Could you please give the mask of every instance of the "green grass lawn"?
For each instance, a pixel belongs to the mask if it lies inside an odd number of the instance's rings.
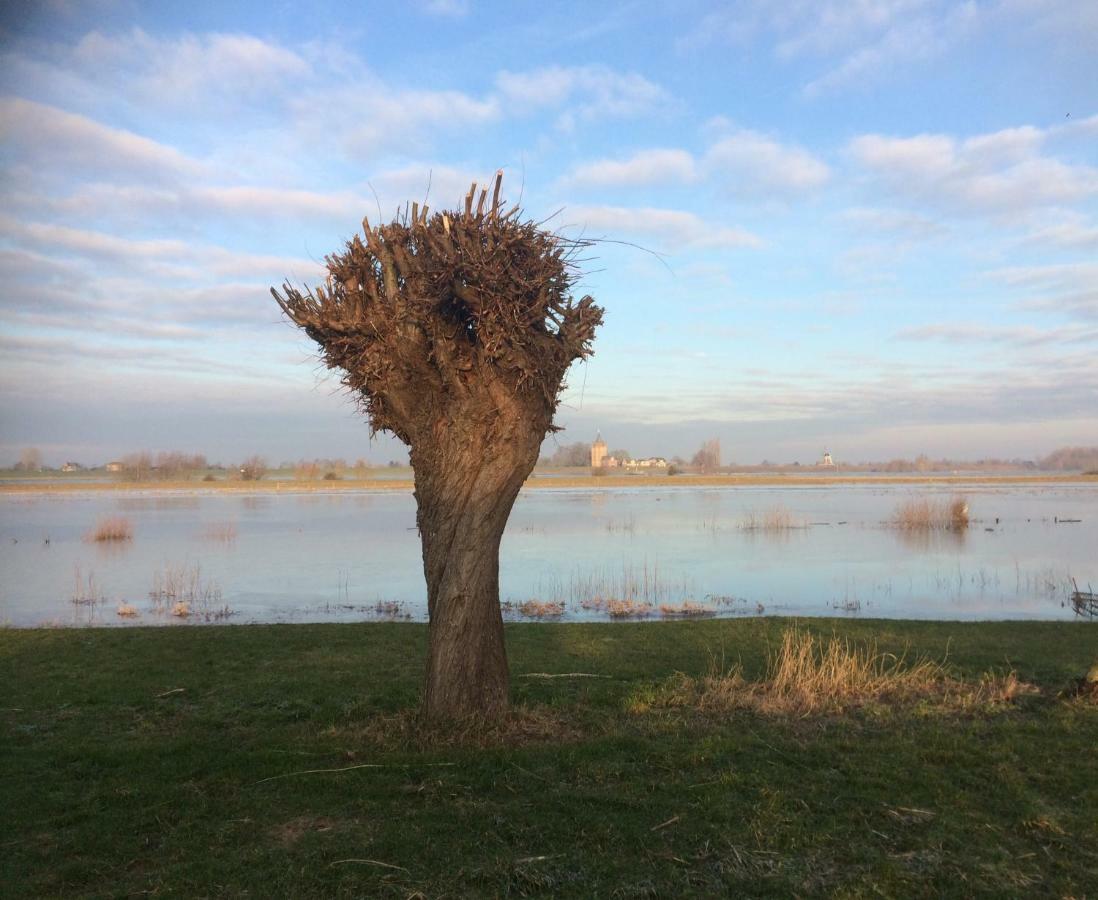
[[[497,897],[878,896],[1098,897],[1098,703],[1057,698],[1057,692],[1098,657],[1098,627],[1082,623],[931,623],[815,620],[812,629],[940,658],[961,678],[1010,669],[1042,689],[1011,704],[948,713],[929,705],[864,708],[838,715],[793,719],[742,711],[717,715],[639,705],[678,671],[700,676],[721,658],[758,677],[788,620],[759,619],[653,624],[520,624],[507,627],[518,716],[506,738],[427,739],[413,732],[406,710],[418,702],[426,631],[421,624],[389,624],[0,631],[0,895],[11,896]],[[602,678],[524,679],[536,673],[598,673]]]

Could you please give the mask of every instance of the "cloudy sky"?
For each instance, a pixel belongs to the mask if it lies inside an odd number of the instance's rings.
[[[0,14],[0,464],[36,445],[50,462],[96,462],[137,448],[199,451],[227,462],[258,451],[275,460],[321,455],[388,461],[401,453],[392,439],[375,439],[309,344],[282,320],[267,288],[284,280],[313,283],[365,214],[387,216],[409,198],[446,206],[502,166],[507,197],[568,234],[604,238],[582,284],[608,310],[592,361],[574,368],[559,416],[561,443],[603,436],[636,454],[690,455],[706,437],[720,436],[726,461],[813,460],[826,448],[845,461],[940,453],[959,457],[1040,455],[1060,445],[1098,441],[1098,4],[1069,0],[816,0],[597,4],[422,0],[416,4],[52,2],[5,3]]]

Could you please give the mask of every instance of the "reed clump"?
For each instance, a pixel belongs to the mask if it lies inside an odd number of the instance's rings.
[[[88,535],[87,539],[93,542],[116,542],[129,541],[133,539],[133,526],[128,518],[120,516],[101,517],[95,527]]]
[[[662,618],[701,618],[714,616],[716,612],[715,608],[691,601],[685,601],[681,604],[660,604],[659,611]]]
[[[105,602],[105,595],[96,580],[94,572],[88,572],[86,578],[78,564],[74,568],[74,586],[71,598],[71,603],[76,606],[95,606]]]
[[[650,604],[631,599],[609,599],[606,604],[607,615],[612,619],[629,619],[648,618],[654,611],[654,607]]]
[[[942,530],[961,531],[968,528],[970,521],[969,504],[964,496],[957,496],[947,500],[932,500],[924,498],[913,498],[900,503],[894,512],[891,522],[893,526],[905,530],[919,531]]]
[[[561,618],[565,612],[565,601],[548,601],[532,599],[521,603],[509,604],[509,608],[524,617],[535,619],[554,619]]]
[[[409,620],[413,617],[406,611],[403,603],[398,601],[386,600],[379,600],[373,605],[372,610],[376,615],[387,619],[394,620],[398,619]]]
[[[791,510],[783,505],[779,504],[765,510],[749,510],[744,517],[742,524],[743,529],[751,531],[782,532],[796,528],[798,525]]]
[[[154,612],[161,614],[166,613],[178,618],[188,618],[194,614],[208,621],[220,620],[231,616],[232,612],[223,602],[221,589],[215,582],[204,577],[199,564],[185,566],[167,566],[154,574],[153,586],[149,593]]]
[[[909,661],[906,657],[878,651],[874,643],[858,644],[836,637],[826,641],[796,628],[785,631],[780,648],[769,656],[766,672],[761,680],[748,680],[739,665],[725,671],[716,667],[700,679],[680,674],[646,700],[636,700],[633,711],[644,711],[652,707],[688,707],[707,713],[725,713],[737,710],[747,710],[767,715],[800,717],[836,713],[873,705],[891,706],[927,702],[933,705],[954,709],[1009,702],[1036,689],[1018,679],[1014,672],[1003,675],[986,674],[975,684],[952,677],[943,664],[923,656]]]

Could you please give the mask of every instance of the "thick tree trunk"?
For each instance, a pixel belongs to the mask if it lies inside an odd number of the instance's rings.
[[[508,440],[485,440],[480,434],[449,435],[431,448],[415,447],[412,452],[418,508],[417,522],[422,541],[424,569],[428,589],[429,641],[424,708],[426,718],[438,720],[470,717],[497,718],[507,710],[509,701],[509,676],[499,598],[499,548],[504,529],[519,490],[535,464],[542,437],[532,432],[529,423],[521,423],[521,434],[512,434]]]

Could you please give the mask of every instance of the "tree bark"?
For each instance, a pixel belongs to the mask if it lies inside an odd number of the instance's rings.
[[[467,431],[456,433],[452,422],[441,440],[412,448],[417,504],[417,523],[422,543],[424,570],[428,591],[429,643],[423,713],[428,719],[441,720],[470,717],[497,718],[508,709],[510,685],[498,585],[500,542],[518,492],[536,462],[542,436],[534,434],[529,422],[520,422],[506,435],[487,436]]]

